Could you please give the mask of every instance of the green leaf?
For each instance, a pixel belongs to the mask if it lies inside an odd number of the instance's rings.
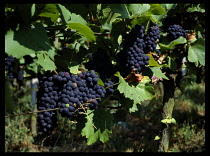
[[[158,78],[163,78],[167,80],[170,80],[164,75],[166,74],[163,74],[160,68],[161,67],[149,67],[152,71],[154,73],[154,77],[155,76]]]
[[[60,4],[59,4],[57,5],[56,5],[58,10],[60,13],[60,15],[61,19],[64,24],[65,25],[66,25],[70,18],[70,12],[67,8],[66,10],[66,7]]]
[[[150,4],[151,7],[150,8],[147,12],[147,15],[162,15],[166,14],[166,13],[165,9],[160,5],[162,4]]]
[[[155,136],[154,140],[160,140],[160,137],[159,136]]]
[[[159,67],[160,65],[156,62],[151,54],[145,54],[150,57],[149,62],[149,66],[154,66]]]
[[[168,64],[169,68],[173,71],[175,72],[177,68],[177,64],[174,60],[174,58],[173,60],[170,56],[168,62]]]
[[[130,108],[129,109],[130,114],[131,113],[137,111],[138,111],[137,104],[139,103],[134,102],[132,107]]]
[[[205,40],[202,38],[198,38],[195,42],[190,45],[189,44],[188,55],[188,59],[191,63],[192,62],[198,63],[198,61],[201,65],[205,66]]]
[[[27,44],[28,44],[27,42],[26,33],[20,32],[8,31],[5,37],[5,51],[8,55],[12,55],[14,57],[19,58],[17,59],[24,57],[22,56],[28,55],[32,53],[34,53],[36,52],[32,49],[30,49],[24,46],[24,44],[20,44],[19,40],[20,41],[21,40]],[[16,36],[21,37],[20,39],[16,39],[18,38],[13,36]],[[17,51],[18,49],[18,53]]]
[[[126,9],[125,4],[109,4],[109,5],[111,9],[114,13],[118,13],[122,15],[119,17],[124,18],[129,18],[129,14],[127,8]]]
[[[36,62],[41,65],[45,71],[49,70],[53,70],[57,68],[56,67],[54,63],[49,57],[48,55],[44,54],[37,54],[38,61]]]
[[[165,50],[168,49],[174,49],[176,45],[181,44],[183,44],[187,42],[185,38],[181,36],[182,37],[177,38],[179,39],[174,40],[171,42],[169,42],[171,43],[167,45],[160,43],[159,42],[160,48],[164,50],[165,48]]]
[[[170,11],[168,10],[173,9],[175,8],[177,4],[161,4],[163,8],[165,8],[166,11]]]
[[[35,13],[36,8],[36,4],[32,4],[31,11],[31,17],[33,17]]]
[[[69,23],[67,24],[68,28],[69,29],[73,29],[77,31],[85,37],[88,41],[93,42],[91,41],[96,41],[96,39],[94,35],[94,32],[87,26],[83,24],[79,23]]]
[[[176,124],[176,121],[173,117],[171,120],[171,124],[172,123]]]
[[[11,55],[19,59],[26,55],[32,54],[36,52],[40,52],[42,53],[47,52],[51,59],[54,59],[55,48],[51,45],[46,32],[42,24],[41,23],[37,23],[33,26],[35,26],[35,29],[27,31],[21,30],[15,31],[8,31],[5,37],[5,52],[9,55]]]
[[[131,28],[134,28],[136,24],[145,26],[146,27],[151,17],[152,16],[143,15],[139,17],[137,17],[132,19],[131,24]]]
[[[102,28],[108,30],[109,30],[112,25],[111,25],[117,18],[118,17],[122,14],[114,12],[113,11],[108,4],[100,4],[97,6],[99,14],[98,15],[99,21],[102,25]],[[114,8],[114,7],[115,6],[111,7]],[[118,10],[113,10],[116,11]]]
[[[142,101],[151,99],[154,95],[154,89],[151,84],[148,83],[151,81],[148,77],[145,76],[137,86],[131,85],[127,82],[125,81],[123,77],[120,76],[119,78],[119,82],[118,89],[121,94],[124,94],[125,97],[130,99],[134,101],[134,103],[140,103]]]
[[[112,132],[111,129],[113,125],[113,118],[112,114],[108,111],[104,109],[100,109],[100,108],[93,111],[89,110],[87,110],[88,116],[86,116],[87,121],[84,128],[82,129],[81,134],[87,138],[87,145],[90,145],[94,143],[98,140],[102,141],[103,143],[109,140],[109,137]],[[97,129],[94,128],[96,127]]]
[[[104,86],[104,85],[103,81],[99,78],[98,79],[98,85]]]
[[[74,74],[78,74],[79,72],[78,67],[79,69],[80,65],[78,62],[74,61],[70,64],[71,66],[69,68],[70,72]]]
[[[57,9],[56,5],[54,4],[46,4],[45,7],[39,15],[39,16],[43,17],[47,17],[51,18],[51,21],[55,23],[59,17],[60,17],[59,12]]]
[[[70,23],[80,23],[86,25],[87,25],[87,23],[81,16],[74,13],[71,13],[70,17],[71,15],[71,19],[67,22]]]
[[[135,17],[139,16],[139,15],[144,13],[150,9],[150,5],[148,4],[125,4],[129,13],[130,13],[131,17]]]
[[[58,4],[57,7],[58,9],[61,14],[61,18],[65,25],[68,23],[80,23],[86,25],[87,25],[87,23],[83,18],[81,15],[77,15],[76,13],[72,13],[64,6],[60,4]]]

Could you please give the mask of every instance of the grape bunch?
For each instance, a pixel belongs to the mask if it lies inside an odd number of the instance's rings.
[[[60,107],[59,111],[63,117],[70,117],[74,115],[79,115],[83,113],[84,112],[84,108],[87,109],[96,109],[98,108],[98,104],[101,100],[101,98],[105,96],[106,91],[103,86],[97,85],[98,81],[98,77],[92,69],[90,72],[83,71],[83,72],[77,75],[72,74],[68,76],[67,81],[68,81],[65,85],[64,83],[62,90],[59,92],[60,100],[58,104],[58,107]],[[62,72],[58,73],[62,75]]]
[[[134,69],[135,69],[137,74],[139,74],[144,66],[149,64],[149,55],[148,57],[145,53],[144,55],[144,49],[146,46],[146,44],[144,40],[144,32],[145,28],[144,26],[136,25],[132,30],[125,38],[124,46],[123,48],[124,50],[120,52],[118,56],[121,68],[121,73],[123,73],[126,75],[127,75]]]
[[[13,56],[10,56],[6,57],[5,63],[6,69],[8,72],[8,74],[7,72],[9,80],[14,80],[12,79],[17,78],[19,80],[23,80],[24,76],[24,72],[23,70],[19,68],[18,69],[17,68],[18,72],[15,72],[16,60]]]
[[[144,49],[145,52],[147,53],[151,51],[153,52],[154,51],[159,52],[159,49],[156,49],[157,45],[157,39],[160,39],[160,31],[158,25],[154,23],[151,24],[154,25],[150,27],[146,36],[145,37],[144,42],[145,40],[146,47]]]
[[[57,107],[56,105],[59,99],[58,92],[58,88],[55,84],[53,80],[53,77],[48,76],[44,76],[40,81],[40,86],[38,94],[37,108],[39,111],[43,111],[38,113],[38,117],[37,120],[39,124],[39,129],[38,127],[39,132],[47,133],[51,132],[56,125],[56,112],[55,110],[49,111],[45,111],[43,110],[48,110],[53,109]]]
[[[114,88],[113,84],[114,86],[114,82],[110,80],[109,80],[105,82],[104,85],[106,90],[106,94],[109,95],[113,95],[114,93]]]
[[[8,71],[8,76],[9,80],[13,80],[14,78],[14,72],[15,62],[15,58],[11,56],[8,56],[5,61],[6,70]]]
[[[176,39],[180,37],[181,36],[185,37],[186,38],[187,37],[187,33],[186,32],[182,27],[182,26],[174,24],[175,25],[171,25],[168,29],[169,37],[173,38],[171,39]]]
[[[105,97],[106,91],[103,86],[98,85],[98,80],[99,76],[95,72],[94,70],[90,70],[90,72],[84,71],[77,75],[71,74],[67,72],[61,72],[57,75],[49,76],[44,76],[40,81],[40,88],[38,94],[38,102],[37,106],[38,110],[47,110],[57,108],[59,108],[59,113],[64,117],[77,117],[81,114],[83,114],[85,109],[97,109],[102,97]],[[41,112],[38,113],[39,131],[41,132],[48,133],[52,131],[56,124],[56,114],[55,110],[49,110],[51,111]]]

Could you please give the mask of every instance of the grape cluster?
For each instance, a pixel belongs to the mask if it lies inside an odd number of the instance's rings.
[[[159,49],[156,49],[157,45],[157,39],[160,39],[160,31],[158,25],[154,23],[151,24],[154,25],[150,27],[146,36],[145,37],[145,41],[144,39],[146,46],[144,49],[145,52],[147,53],[151,51],[153,52],[154,51],[159,52]]]
[[[14,78],[14,72],[15,62],[15,58],[11,56],[8,56],[5,61],[6,69],[8,72],[8,76],[9,80],[13,80]]]
[[[128,75],[131,71],[131,70],[136,69],[136,73],[139,74],[141,71],[142,67],[149,64],[149,55],[148,57],[145,53],[144,55],[144,50],[146,47],[147,46],[144,39],[145,34],[144,33],[145,28],[144,26],[136,25],[132,30],[125,38],[124,47],[123,46],[124,50],[121,52],[120,52],[118,56],[122,72],[126,74],[124,75]]]
[[[171,25],[168,29],[169,37],[173,38],[171,39],[176,39],[180,37],[181,36],[185,37],[186,38],[187,37],[187,33],[186,32],[182,27],[182,26],[174,24],[175,25]]]
[[[105,96],[106,91],[103,86],[97,85],[98,81],[98,77],[92,69],[90,72],[83,71],[83,72],[77,75],[72,74],[67,76],[67,83],[63,85],[63,89],[59,92],[60,100],[58,104],[58,107],[60,107],[59,111],[63,117],[70,117],[74,115],[78,115],[83,113],[84,112],[84,108],[87,109],[96,109],[98,108],[98,104],[101,100],[101,98]],[[62,71],[59,74],[63,75]]]
[[[114,93],[114,88],[113,84],[114,86],[114,82],[110,80],[109,80],[105,82],[104,85],[106,90],[106,94],[109,95],[113,95]]]
[[[5,61],[6,71],[7,69],[8,73],[7,72],[9,80],[14,80],[12,79],[17,78],[19,80],[23,80],[24,76],[24,71],[22,69],[18,68],[19,71],[16,73],[15,70],[16,63],[15,62],[16,59],[12,56],[8,56]]]
[[[102,97],[105,97],[106,91],[103,86],[98,85],[98,76],[93,69],[90,72],[84,71],[77,75],[71,74],[67,72],[61,72],[57,75],[49,76],[44,76],[40,81],[40,86],[38,94],[38,102],[37,106],[38,110],[47,110],[57,108],[59,108],[59,113],[64,117],[77,117],[81,114],[84,113],[84,109],[97,109]],[[52,110],[48,111],[38,112],[39,131],[41,132],[48,133],[52,131],[56,124],[56,110]]]
[[[39,132],[42,132],[47,133],[51,132],[56,125],[56,112],[55,110],[49,111],[45,111],[42,110],[48,110],[53,109],[57,107],[56,104],[57,103],[59,99],[57,89],[58,91],[58,87],[56,87],[52,77],[44,76],[40,81],[40,86],[38,94],[37,109],[40,111],[42,111],[44,112],[39,112],[37,120],[39,124]]]

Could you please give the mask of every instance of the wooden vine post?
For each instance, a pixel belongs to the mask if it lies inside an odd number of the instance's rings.
[[[174,101],[175,83],[175,78],[174,74],[170,74],[166,76],[170,79],[169,80],[165,80],[164,78],[163,83],[164,89],[163,106],[162,119],[166,121],[171,121],[172,118],[172,114],[174,105]],[[162,135],[159,147],[158,152],[167,152],[169,151],[170,133],[170,128],[171,124],[166,122],[165,124],[166,126],[162,131]]]

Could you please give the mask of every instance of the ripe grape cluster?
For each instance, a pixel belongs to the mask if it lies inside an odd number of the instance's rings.
[[[9,80],[14,80],[12,79],[17,78],[19,80],[23,80],[24,76],[24,72],[23,70],[19,68],[18,69],[17,68],[18,72],[15,72],[15,70],[16,62],[15,64],[16,59],[12,56],[7,56],[5,61],[6,71],[7,69],[8,73],[7,72]]]
[[[114,82],[110,80],[109,80],[104,83],[104,84],[106,91],[107,95],[113,95],[114,93],[114,85],[113,87],[114,83]]]
[[[55,82],[54,82],[52,77],[46,76],[45,76],[41,78],[40,82],[40,86],[38,94],[37,108],[39,111],[43,111],[38,113],[38,117],[37,120],[39,124],[39,129],[38,127],[39,132],[43,132],[46,133],[51,132],[56,125],[56,111],[45,111],[43,110],[48,110],[53,109],[57,107],[56,104],[59,99],[58,94],[58,87],[56,87]]]
[[[63,85],[62,89],[59,93],[60,100],[58,104],[58,107],[60,107],[59,111],[63,117],[70,117],[74,115],[78,115],[83,113],[84,112],[84,108],[87,109],[96,109],[98,108],[98,104],[101,100],[101,98],[105,96],[106,91],[103,86],[97,85],[98,81],[98,75],[92,70],[89,72],[83,71],[83,72],[77,75],[73,75],[73,74],[69,75],[65,73],[65,74],[61,72],[60,75],[68,77],[67,78],[67,83]]]
[[[15,62],[15,58],[11,56],[8,56],[5,61],[6,69],[8,72],[8,76],[9,80],[13,80],[14,78],[14,72]]]
[[[98,85],[98,76],[93,69],[90,72],[84,71],[77,75],[71,74],[67,72],[61,72],[57,75],[49,76],[44,76],[40,81],[40,86],[38,94],[38,102],[37,106],[38,110],[47,110],[57,108],[59,108],[59,113],[64,117],[77,117],[84,112],[85,109],[97,109],[102,97],[105,97],[106,91],[103,86]],[[48,133],[52,131],[56,124],[56,110],[52,110],[48,111],[38,112],[39,131],[41,132]]]
[[[154,23],[151,24],[154,25],[150,27],[146,36],[145,37],[145,41],[146,47],[144,49],[145,52],[147,53],[151,51],[153,52],[154,51],[159,52],[159,49],[156,49],[157,45],[157,39],[160,39],[160,31],[158,25]]]
[[[182,26],[174,24],[175,25],[171,25],[168,29],[169,37],[173,38],[171,39],[176,39],[180,37],[181,36],[185,37],[186,38],[187,37],[187,33],[186,32],[182,27]]]
[[[149,65],[149,59],[151,58],[144,53],[155,52],[153,51],[160,52],[158,51],[160,50],[156,49],[158,41],[157,43],[157,41],[160,37],[160,31],[158,25],[154,23],[153,22],[151,27],[150,27],[148,32],[146,36],[145,33],[145,28],[144,26],[136,25],[131,31],[128,35],[126,35],[123,47],[123,51],[119,53],[118,58],[119,58],[120,66],[122,67],[123,73],[127,73],[125,75],[129,74],[133,69],[135,69],[137,74],[139,74],[144,66],[147,65]]]

